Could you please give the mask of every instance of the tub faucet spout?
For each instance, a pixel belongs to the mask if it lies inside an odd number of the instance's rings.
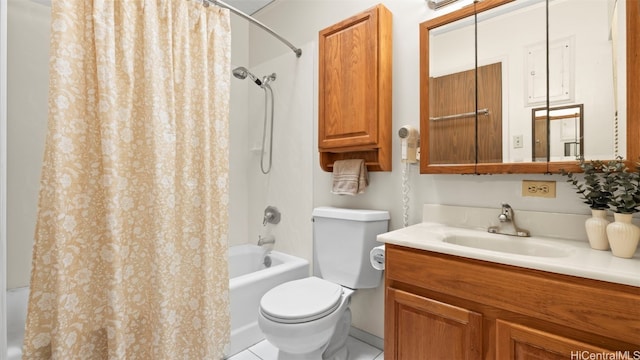
[[[264,237],[263,236],[259,236],[258,242],[258,246],[261,246],[269,244],[275,244],[275,237],[272,235],[268,235]]]

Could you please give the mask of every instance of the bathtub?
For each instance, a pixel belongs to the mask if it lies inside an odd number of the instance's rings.
[[[7,304],[6,302],[7,310],[7,355],[6,360],[20,360],[22,357],[22,344],[24,336],[29,291],[29,287],[21,287],[7,290],[6,294]]]
[[[264,253],[262,248],[256,245],[247,244],[229,247],[229,258],[231,334],[230,344],[224,355],[229,357],[264,339],[263,335],[258,326],[257,319],[260,299],[266,292],[277,285],[289,281],[309,276],[309,264],[307,260],[275,251],[271,252],[268,256],[271,264],[268,268],[264,264]]]

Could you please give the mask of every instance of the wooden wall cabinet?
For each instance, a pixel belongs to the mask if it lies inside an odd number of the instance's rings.
[[[385,360],[458,359],[499,360],[512,359],[577,359],[579,354],[627,353],[632,358],[640,356],[640,288],[463,258],[387,244],[385,279],[386,288],[385,309]]]
[[[392,14],[382,4],[374,7],[320,31],[319,36],[319,94],[318,143],[321,167],[326,171],[332,171],[333,161],[345,159],[365,159],[369,171],[391,171],[392,61]]]

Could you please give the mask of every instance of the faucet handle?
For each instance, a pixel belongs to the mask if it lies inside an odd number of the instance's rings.
[[[502,207],[501,212],[498,218],[500,222],[507,222],[512,220],[512,207],[507,203],[502,203],[501,205]]]
[[[263,224],[265,227],[267,223],[275,224],[279,223],[281,218],[281,214],[277,208],[273,206],[267,206],[264,211]]]

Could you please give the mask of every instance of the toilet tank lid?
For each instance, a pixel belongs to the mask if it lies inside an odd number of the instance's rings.
[[[378,210],[354,209],[350,209],[331,207],[318,207],[313,210],[312,215],[314,217],[340,219],[358,221],[374,221],[389,220],[390,216],[388,211]]]

